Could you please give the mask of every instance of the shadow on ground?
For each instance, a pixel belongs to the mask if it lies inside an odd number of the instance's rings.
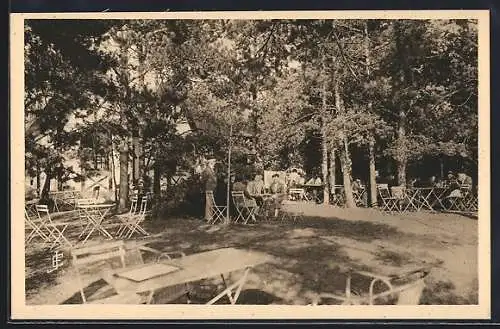
[[[432,243],[432,237],[404,232],[391,225],[366,221],[345,220],[336,218],[307,217],[297,222],[263,222],[252,225],[206,225],[203,221],[194,219],[156,220],[148,222],[146,229],[154,236],[151,238],[137,239],[132,242],[148,245],[153,248],[166,251],[183,251],[186,255],[226,247],[233,247],[261,251],[273,256],[273,261],[254,268],[248,278],[248,284],[238,300],[238,304],[309,304],[314,295],[321,292],[328,292],[341,295],[345,294],[346,278],[345,269],[350,269],[370,271],[375,269],[361,259],[354,257],[345,250],[358,244],[372,244],[376,241],[392,242],[397,246],[402,240],[416,246],[424,245],[428,248]],[[421,304],[470,304],[478,300],[473,293],[468,297],[459,296],[451,282],[431,282],[424,291]],[[415,255],[401,250],[381,250],[374,247],[368,252],[378,264],[401,268],[414,262]],[[48,275],[36,274],[26,276],[26,287],[31,293],[35,293],[45,285],[54,285],[60,272],[56,271]],[[47,251],[41,250],[26,256],[26,270],[47,266]],[[205,290],[198,290],[193,296],[192,303],[204,303],[214,296],[211,289],[220,288],[220,282],[207,280],[204,285],[212,288]],[[65,303],[80,303],[81,299],[79,295],[75,295]],[[361,282],[360,286],[366,287],[367,282]],[[225,298],[219,303],[230,303]],[[237,279],[239,274],[235,273],[232,278]],[[319,237],[334,237],[328,240]],[[162,303],[161,297],[155,302]],[[179,302],[186,302],[182,298]]]

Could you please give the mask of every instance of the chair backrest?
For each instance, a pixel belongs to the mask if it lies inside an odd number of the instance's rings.
[[[136,213],[137,212],[138,202],[138,197],[136,196],[132,196],[131,201],[131,203],[129,213],[131,215]]]
[[[140,215],[144,215],[147,211],[149,198],[147,196],[143,196],[141,199],[141,202],[140,202],[138,214]]]
[[[43,221],[45,217],[50,223],[51,221],[51,219],[48,207],[47,205],[42,205],[40,204],[35,206],[37,214],[39,219]]]
[[[405,190],[405,186],[394,186],[392,187],[391,188],[391,195],[395,198],[399,199],[403,199],[404,197]]]
[[[472,192],[472,186],[467,184],[462,184],[460,187],[460,189],[463,194],[467,194]]]
[[[242,191],[232,191],[231,193],[233,200],[234,204],[238,206],[244,205],[245,203],[245,199],[244,192]]]
[[[378,189],[379,194],[383,200],[384,199],[391,198],[391,195],[387,184],[381,184],[377,186],[377,191]]]
[[[83,302],[86,303],[86,298],[84,290],[85,287],[82,278],[83,270],[85,269],[89,271],[89,269],[96,268],[97,271],[102,270],[103,263],[108,263],[112,260],[118,258],[120,261],[120,267],[126,267],[125,258],[125,246],[122,240],[92,246],[76,248],[71,251],[72,263],[75,269],[80,286],[79,289]]]
[[[306,191],[302,188],[290,188],[289,191],[290,194],[298,194],[303,195],[305,192]]]

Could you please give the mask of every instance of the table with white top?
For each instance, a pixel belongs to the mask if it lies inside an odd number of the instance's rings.
[[[223,248],[163,261],[159,263],[145,264],[106,271],[102,273],[102,278],[119,293],[127,294],[134,293],[153,292],[160,289],[194,282],[215,277],[221,276],[224,284],[225,289],[212,298],[207,304],[213,304],[226,295],[232,304],[236,304],[241,290],[246,282],[248,274],[251,268],[270,261],[272,256],[259,252],[232,248]],[[231,285],[227,286],[224,275],[240,270],[244,270],[243,275]]]

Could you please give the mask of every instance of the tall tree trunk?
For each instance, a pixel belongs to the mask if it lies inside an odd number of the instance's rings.
[[[47,172],[45,172],[46,175],[45,180],[43,186],[41,190],[41,194],[40,199],[43,200],[47,200],[49,199],[50,183],[52,176],[51,178],[51,174],[47,174]]]
[[[444,180],[444,162],[441,156],[439,160],[440,168],[440,175],[439,180]]]
[[[375,208],[378,204],[377,199],[377,187],[376,178],[375,155],[375,143],[373,139],[371,139],[368,144],[369,160],[369,198],[370,206]]]
[[[80,175],[81,173],[80,189],[82,194],[85,194],[86,186],[86,174],[85,163],[82,155],[80,158]]]
[[[348,148],[348,143],[347,138],[344,134],[343,139],[343,148],[340,154],[340,157],[343,175],[343,180],[345,199],[345,208],[355,208],[356,204],[354,199],[352,185],[351,163],[350,154]]]
[[[352,164],[348,145],[348,141],[345,130],[341,130],[341,135],[342,147],[340,151],[340,159],[343,176],[343,180],[345,200],[345,206],[348,208],[355,208],[356,206],[354,199],[352,187],[352,183],[351,166]],[[343,103],[342,96],[341,98],[338,76],[336,76],[335,79],[334,89],[335,97],[335,102],[337,110],[340,114],[344,112]]]
[[[323,204],[330,204],[329,196],[330,196],[328,184],[328,134],[327,136],[325,117],[326,119],[327,95],[327,87],[328,79],[324,76],[322,84],[322,107],[321,111],[322,115],[321,122],[321,131],[322,163],[322,171],[323,193]],[[326,69],[325,56],[323,53],[322,60],[322,68],[323,74],[326,75]]]
[[[115,157],[114,152],[114,145],[113,138],[112,134],[110,134],[111,146],[111,171],[113,187],[114,194],[114,198],[115,204],[118,200],[118,193],[116,177]]]
[[[62,176],[60,173],[57,178],[57,185],[58,191],[62,191],[63,189],[63,185]]]
[[[155,157],[153,167],[153,193],[156,201],[160,199],[161,191],[161,175],[162,177],[161,164],[159,160],[158,162],[159,156],[159,150],[157,150],[155,154]]]
[[[40,183],[41,185],[40,176],[40,169],[38,161],[37,160],[36,169],[36,183],[37,193],[37,197],[40,197],[41,193],[41,188]]]
[[[399,108],[398,115],[397,146],[398,147],[396,160],[397,170],[397,181],[398,185],[404,185],[406,182],[406,168],[407,164],[406,145],[406,106],[412,106],[409,104],[398,104]],[[396,50],[398,58],[401,64],[401,70],[399,78],[399,89],[407,88],[412,85],[412,74],[410,70],[406,48],[404,47],[403,34],[404,27],[403,27],[401,22],[395,22],[394,26]]]
[[[129,192],[129,151],[128,142],[126,138],[124,138],[120,146],[120,177],[119,206],[119,210],[122,211],[126,210],[128,204]]]
[[[329,198],[328,175],[328,151],[327,136],[325,128],[322,128],[322,139],[321,143],[322,149],[322,179],[324,187],[323,188],[323,204],[329,204]]]
[[[398,156],[396,160],[397,162],[397,184],[401,186],[401,185],[405,185],[406,181],[406,170],[407,162],[406,151],[404,146],[406,137],[406,114],[404,110],[399,110],[399,124],[397,133],[398,145]]]
[[[231,221],[231,215],[230,213],[232,208],[230,196],[231,190],[231,165],[232,141],[233,129],[232,114],[231,112],[230,122],[230,126],[228,152],[228,157],[227,176],[226,197],[226,203],[227,207],[226,210],[226,214],[224,222],[225,225],[229,225]]]
[[[330,148],[329,165],[329,180],[330,194],[334,194],[335,192],[336,178],[336,151],[335,147]]]
[[[134,155],[133,168],[133,182],[136,183],[142,176],[141,159],[142,155],[140,141],[140,139],[137,135],[133,137],[133,151]]]
[[[368,197],[370,206],[373,207],[377,205],[377,194],[376,179],[375,156],[375,137],[373,131],[369,138],[368,148],[369,162],[369,183],[368,181],[369,190]],[[365,57],[366,71],[367,77],[370,82],[371,78],[371,60],[370,41],[368,25],[368,21],[365,21],[364,28],[365,40],[364,44],[365,52]],[[372,101],[368,101],[368,111],[372,113],[373,107]]]

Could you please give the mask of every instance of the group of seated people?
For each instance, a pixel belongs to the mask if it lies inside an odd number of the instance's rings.
[[[471,177],[464,173],[455,174],[451,171],[449,171],[445,179],[439,180],[434,176],[430,176],[427,180],[423,180],[415,178],[409,180],[408,187],[441,187],[458,188],[461,186],[473,186],[473,181]]]
[[[287,187],[280,179],[279,174],[274,174],[272,177],[272,181],[267,190],[267,192],[262,175],[256,174],[253,180],[249,180],[244,175],[236,176],[232,176],[230,186],[231,191],[238,191],[243,192],[245,197],[246,207],[254,207],[261,208],[267,201],[270,205],[274,205],[276,215],[282,201],[286,199],[287,195]],[[227,178],[218,185],[216,196],[216,202],[222,205],[226,205],[227,201]],[[230,202],[232,202],[232,198],[230,198]]]

